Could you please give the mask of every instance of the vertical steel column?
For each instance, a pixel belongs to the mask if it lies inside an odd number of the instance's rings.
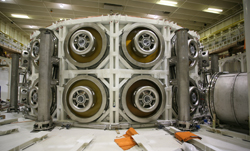
[[[9,111],[12,111],[17,112],[18,110],[18,91],[19,75],[18,71],[19,67],[19,54],[12,54],[11,67],[11,80],[10,97],[10,106]]]
[[[209,55],[211,56],[211,70],[213,75],[215,72],[219,72],[219,65],[218,61],[219,59],[218,54],[213,54]]]
[[[250,64],[249,66],[250,62],[250,29],[249,31],[250,23],[250,1],[248,0],[243,0],[243,4],[244,18],[245,37],[246,51],[247,66],[248,86],[248,100],[249,110],[249,114],[248,118],[249,116],[248,122],[249,120],[249,136],[250,134]]]
[[[36,122],[34,125],[34,130],[47,130],[52,128],[53,127],[52,123],[52,119],[50,115],[50,105],[49,101],[51,101],[50,95],[51,91],[52,66],[51,59],[51,52],[53,48],[53,44],[52,37],[53,31],[52,31],[48,29],[40,28],[42,29],[39,29],[41,33],[40,32],[41,37],[40,42],[40,47],[39,56],[40,54],[39,61],[39,74],[38,99],[39,104],[38,105],[38,117]]]
[[[188,29],[184,28],[183,28],[181,29],[180,29],[175,32],[177,37],[177,42],[176,40],[177,46],[177,69],[176,67],[177,73],[177,84],[178,88],[177,95],[177,101],[179,102],[178,111],[179,125],[186,125],[186,129],[189,129],[190,117],[190,108],[189,86],[189,61],[188,50],[189,52],[188,43]]]

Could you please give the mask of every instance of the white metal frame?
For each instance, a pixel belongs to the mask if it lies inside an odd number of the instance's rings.
[[[241,72],[247,72],[245,71],[246,61],[246,53],[243,53],[236,55],[222,59],[219,60],[219,72],[222,72],[223,70],[223,68],[226,62],[230,62],[236,60],[238,60],[240,62]]]
[[[70,20],[55,23],[47,28],[53,30],[59,41],[58,48],[58,58],[60,59],[59,84],[57,87],[57,121],[67,121],[62,101],[63,92],[66,81],[75,77],[80,74],[93,74],[105,84],[109,91],[109,108],[95,123],[102,124],[116,125],[120,123],[119,119],[121,115],[129,124],[136,124],[120,108],[119,104],[120,98],[119,99],[120,90],[125,83],[134,75],[150,75],[164,83],[166,92],[166,107],[161,120],[172,120],[172,87],[169,83],[169,59],[171,56],[171,39],[174,35],[174,31],[183,27],[181,27],[174,23],[166,20],[157,20],[151,19],[117,15],[107,16],[103,16]],[[129,28],[130,25],[137,22],[148,24],[152,24],[160,30],[164,38],[165,46],[165,57],[150,70],[148,69],[133,69],[120,54],[120,35],[122,35],[125,28]],[[105,31],[109,38],[109,43],[108,54],[104,60],[94,69],[79,70],[65,58],[64,49],[64,41],[69,29],[76,25],[84,22],[89,22],[96,23],[99,27]],[[199,35],[195,32],[191,31],[189,33],[195,38],[199,39]],[[37,31],[30,37],[34,39],[41,32]],[[108,116],[109,122],[102,122]],[[108,78],[109,82],[104,79]]]

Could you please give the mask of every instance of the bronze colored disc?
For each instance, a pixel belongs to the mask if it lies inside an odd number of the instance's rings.
[[[143,112],[139,110],[139,109],[134,106],[134,100],[133,96],[134,92],[138,89],[137,88],[144,86],[151,86],[156,89],[159,94],[159,100],[162,101],[161,94],[161,92],[157,85],[152,82],[148,80],[138,80],[140,81],[136,81],[134,84],[133,83],[130,87],[127,92],[126,97],[126,102],[127,106],[131,113],[135,115],[136,116],[146,118],[144,117],[149,117],[153,115],[159,110],[160,106],[161,103],[160,102],[158,106],[154,111],[150,112]]]
[[[159,46],[158,45],[156,51],[150,55],[148,55],[148,56],[144,58],[145,57],[141,57],[137,55],[136,54],[133,49],[133,44],[132,44],[133,39],[138,32],[142,30],[150,30],[146,28],[142,28],[142,27],[140,28],[136,28],[131,31],[128,35],[126,39],[126,48],[130,56],[135,60],[142,63],[147,63],[151,62],[157,58],[160,52],[160,51],[159,47],[161,44],[160,43],[160,39],[159,42]]]
[[[71,112],[77,116],[79,117],[86,118],[90,117],[96,114],[99,110],[102,104],[102,95],[100,90],[96,84],[89,80],[79,80],[72,84],[68,90],[66,95],[67,97],[67,105]],[[89,109],[88,111],[84,112],[78,112],[72,109],[69,103],[69,95],[73,88],[77,87],[79,86],[86,86],[90,88],[94,91],[95,95],[95,97],[93,97],[93,100],[94,106]]]
[[[89,56],[84,57],[80,55],[74,53],[71,49],[69,45],[68,46],[69,53],[71,57],[75,60],[80,63],[86,63],[91,61],[95,59],[100,53],[102,49],[102,40],[101,36],[98,31],[92,28],[88,27],[85,27],[77,30],[86,30],[90,32],[93,36],[94,38],[95,36],[95,46],[94,44],[95,49],[93,54]]]

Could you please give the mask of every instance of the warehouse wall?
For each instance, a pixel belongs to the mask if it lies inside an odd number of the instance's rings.
[[[223,30],[223,28],[225,28],[235,23],[242,21],[244,18],[243,13],[244,12],[240,13],[233,17],[213,27],[204,31],[204,32],[199,33],[200,35],[200,37],[201,39],[205,37],[208,37],[213,34],[221,30]]]
[[[10,36],[10,37],[23,44],[26,45],[29,43],[29,39],[27,38],[20,32],[11,27],[9,24],[4,22],[5,21],[0,20],[0,31],[1,31],[6,34]]]

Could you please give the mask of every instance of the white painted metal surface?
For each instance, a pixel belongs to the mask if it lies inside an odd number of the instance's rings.
[[[157,20],[142,18],[133,17],[118,15],[114,15],[112,16],[104,16],[71,20],[59,22],[48,27],[49,29],[54,30],[59,29],[59,34],[55,34],[59,40],[59,45],[58,56],[60,59],[60,72],[59,85],[57,91],[57,115],[58,113],[57,119],[62,121],[65,120],[64,109],[62,101],[62,93],[64,89],[63,85],[65,84],[65,81],[73,78],[80,74],[94,74],[108,87],[109,91],[109,109],[107,114],[103,115],[100,119],[104,119],[107,116],[109,120],[109,124],[118,124],[120,116],[125,119],[129,119],[126,114],[121,113],[119,106],[119,97],[120,91],[124,84],[135,74],[145,74],[150,75],[155,78],[161,80],[166,86],[167,97],[166,101],[166,105],[164,114],[163,119],[168,120],[172,120],[171,103],[171,88],[168,77],[169,73],[169,68],[168,59],[171,55],[170,45],[170,41],[174,34],[171,32],[177,29],[182,28],[175,23],[164,20]],[[165,55],[163,59],[150,70],[146,70],[134,69],[126,62],[119,52],[120,40],[121,35],[123,34],[123,30],[129,28],[131,24],[137,22],[141,22],[147,24],[151,24],[157,27],[162,32],[166,46],[165,49]],[[108,50],[108,55],[96,69],[86,69],[84,70],[78,69],[65,58],[64,49],[64,41],[69,29],[73,26],[77,24],[83,23],[84,22],[91,22],[96,23],[99,27],[103,29],[109,37],[110,44]],[[198,39],[200,35],[190,30],[190,34],[194,37]],[[39,30],[30,37],[34,39],[39,33]],[[105,78],[109,79],[107,82]],[[123,79],[122,82],[118,80]],[[99,119],[98,122],[102,122]]]
[[[2,135],[6,135],[11,133],[18,132],[18,127],[14,126],[10,126],[4,125],[0,127],[0,137]]]
[[[29,151],[66,150],[75,150],[98,151],[102,150],[115,151],[123,151],[114,141],[114,139],[119,138],[126,133],[127,129],[109,130],[98,129],[80,128],[61,129],[61,127],[55,127],[52,131],[42,132],[31,132],[33,128],[34,121],[26,120],[22,118],[21,114],[13,114],[3,113],[9,118],[18,117],[18,122],[6,125],[4,126],[13,127],[17,127],[20,131],[5,135],[0,137],[0,142],[1,150],[20,150],[24,148]],[[135,136],[135,140],[138,144],[127,151],[144,151],[148,150],[159,151],[167,151],[165,150],[173,151],[182,148],[182,143],[178,141],[169,133],[161,129],[151,128],[140,128],[142,129],[134,128],[139,134]],[[233,151],[245,151],[250,150],[250,142],[244,141],[238,138],[233,138],[214,133],[208,132],[204,129],[200,129],[197,133],[196,131],[195,134],[201,136],[203,140],[196,140],[188,142],[199,147],[198,150],[202,149],[207,151],[214,150],[218,151],[222,150],[224,151],[228,150]],[[173,127],[168,127],[172,133],[179,130]],[[0,130],[2,130],[2,126],[0,126]]]

